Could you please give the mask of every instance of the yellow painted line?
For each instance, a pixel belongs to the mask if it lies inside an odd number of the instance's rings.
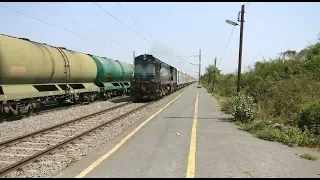
[[[183,92],[178,96],[171,101],[165,106],[158,111],[146,120],[141,124],[134,130],[124,138],[115,146],[109,151],[101,157],[98,159],[87,168],[76,176],[75,178],[82,178],[85,176],[96,167],[113,153],[119,148],[129,139],[146,124],[157,115],[166,108],[173,102],[179,98],[181,96],[188,90],[192,87],[192,86]]]
[[[196,143],[196,134],[197,124],[198,108],[198,104],[199,90],[198,88],[196,99],[195,105],[194,118],[193,123],[191,136],[190,147],[188,161],[188,165],[187,169],[186,178],[194,178],[195,174],[195,161]]]

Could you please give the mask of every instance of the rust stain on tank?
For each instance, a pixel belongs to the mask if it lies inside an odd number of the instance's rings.
[[[11,66],[10,71],[10,76],[13,77],[23,77],[25,75],[26,69],[25,67],[17,66]]]

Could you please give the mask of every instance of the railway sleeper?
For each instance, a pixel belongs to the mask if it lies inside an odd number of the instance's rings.
[[[92,123],[91,122],[89,123],[84,123],[72,125],[71,126],[77,127],[75,128],[80,127],[81,129],[84,128],[85,128],[93,126],[93,124],[97,123],[96,122]]]
[[[42,136],[46,137],[59,138],[65,138],[68,136],[57,135],[47,134]]]
[[[76,129],[80,129],[80,130],[84,129],[88,129],[86,127],[78,125],[79,126],[72,125],[74,126],[69,126],[67,130],[71,129],[70,130]]]
[[[39,172],[39,170],[33,169],[26,170],[24,169],[23,171],[28,173],[32,173]]]
[[[34,137],[36,138],[33,138],[33,140],[40,141],[44,141],[49,143],[51,143],[47,141],[56,141],[60,142],[60,140],[56,139],[51,139],[38,137]],[[28,140],[28,142],[29,142],[29,141]]]
[[[98,117],[92,117],[90,118],[95,118],[98,120],[92,121],[87,121],[83,120],[86,122],[79,122],[79,124],[74,124],[77,126],[81,125],[82,126],[86,127],[97,123],[100,122],[100,118],[99,120]]]
[[[0,160],[0,163],[3,164],[8,164],[9,165],[13,163],[10,161],[6,161]]]
[[[72,145],[79,146],[88,146],[90,144],[80,143],[71,143]]]
[[[10,147],[10,149],[23,150],[31,150],[42,151],[46,149],[44,148],[35,148],[31,147],[33,148],[27,147],[21,147],[17,146],[19,147]]]
[[[50,135],[54,136],[58,136],[61,137],[59,136],[64,137],[70,137],[70,134],[72,133],[68,132],[63,132],[59,131],[61,132],[51,132]]]
[[[6,153],[0,152],[0,156],[4,156],[17,157],[29,157],[33,155],[20,154],[18,154]]]
[[[48,143],[42,143],[28,142],[22,142],[20,143],[31,145],[41,145],[39,146],[44,145],[52,146],[55,145],[55,144],[50,143],[52,144]]]

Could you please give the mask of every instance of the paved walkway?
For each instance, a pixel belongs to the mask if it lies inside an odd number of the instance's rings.
[[[315,151],[304,148],[291,148],[281,144],[262,140],[253,137],[248,133],[238,130],[235,125],[227,121],[227,116],[220,111],[217,103],[204,88],[197,89],[194,83],[186,92],[157,115],[150,119],[138,131],[133,134],[131,132],[141,124],[144,120],[125,130],[123,134],[109,141],[95,152],[88,155],[71,167],[60,173],[57,177],[112,177],[175,177],[179,178],[188,177],[197,177],[201,178],[206,177],[320,177],[320,156],[320,152]],[[317,156],[319,160],[313,161],[302,159],[299,155],[304,153],[308,153]],[[130,133],[132,135],[127,141],[119,146],[119,142]],[[113,148],[118,144],[118,149]]]

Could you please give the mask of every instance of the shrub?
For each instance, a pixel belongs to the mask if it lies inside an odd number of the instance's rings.
[[[243,95],[239,93],[237,96],[236,96],[231,100],[232,106],[231,114],[232,114],[234,121],[239,121],[243,123],[247,123],[253,121],[254,119],[254,113],[255,109],[252,97]]]
[[[241,95],[236,95],[237,73],[223,74],[219,72],[216,76],[212,76],[212,70],[205,73],[202,78],[211,92],[213,79],[215,80],[215,87],[212,93],[224,97],[232,97],[231,101],[227,100],[221,103],[222,110],[234,116],[233,120],[237,124],[241,124],[241,129],[254,133],[257,137],[268,140],[281,142],[290,146],[297,145],[313,147],[320,147],[320,49],[320,42],[319,42],[302,50],[298,53],[289,54],[284,53],[280,56],[276,58],[255,63],[255,65],[241,74],[241,84],[240,82],[241,93],[250,96],[251,98]],[[255,119],[260,121],[253,121]]]
[[[233,102],[229,99],[225,99],[221,100],[223,99],[220,100],[221,104],[221,111],[223,111],[227,113],[227,114],[231,114],[232,112],[232,106],[233,108],[232,103]]]
[[[298,125],[301,129],[305,131],[307,129],[312,133],[316,134],[320,134],[320,102],[317,102],[304,109],[301,114],[300,117],[298,124]]]

